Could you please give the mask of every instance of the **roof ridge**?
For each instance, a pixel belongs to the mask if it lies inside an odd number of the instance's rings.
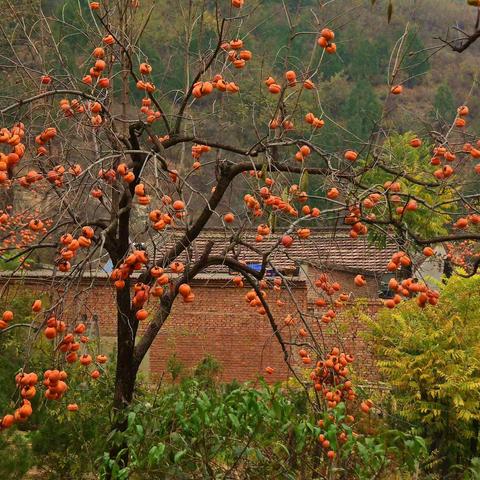
[[[308,227],[311,232],[335,232],[339,231],[344,232],[350,232],[350,227],[343,225],[338,227]],[[204,227],[200,233],[200,236],[204,232],[212,231],[213,232],[224,232],[229,233],[228,230],[223,227],[217,226],[211,227]],[[247,228],[243,229],[243,232],[257,232],[256,228]],[[181,228],[170,227],[170,231],[174,230],[175,231],[185,231]]]

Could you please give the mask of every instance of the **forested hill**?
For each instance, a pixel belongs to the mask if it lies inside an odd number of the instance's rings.
[[[325,114],[361,138],[367,136],[379,115],[387,91],[386,87],[392,52],[403,33],[407,31],[401,54],[405,57],[399,75],[401,81],[407,80],[408,94],[403,97],[401,107],[395,105],[388,110],[393,123],[400,129],[412,127],[412,119],[421,127],[435,120],[451,120],[457,105],[465,102],[469,94],[475,95],[474,80],[478,70],[479,42],[461,54],[452,52],[448,45],[440,49],[442,42],[439,37],[450,40],[462,35],[450,27],[471,30],[475,22],[476,9],[468,5],[466,0],[391,0],[394,10],[389,24],[387,16],[389,0],[366,0],[330,2],[318,2],[314,0],[262,0],[248,3],[246,20],[236,24],[248,49],[255,53],[246,71],[238,72],[236,78],[241,86],[244,101],[236,105],[236,124],[239,129],[245,121],[250,126],[250,114],[241,107],[259,93],[259,81],[272,74],[282,74],[286,67],[302,72],[311,72],[319,63],[312,50],[319,28],[328,25],[336,31],[337,54],[326,56],[320,64],[316,77]],[[215,46],[217,21],[212,13],[215,1],[195,2],[168,0],[142,0],[142,10],[150,12],[149,6],[154,3],[149,22],[140,43],[143,57],[155,66],[153,78],[164,95],[171,98],[172,104],[179,100],[179,93],[193,77],[200,52]],[[84,73],[86,60],[91,52],[91,42],[80,34],[76,27],[79,23],[88,22],[91,14],[86,0],[42,0],[42,6],[46,15],[59,21],[53,22],[53,33],[61,44],[67,60],[80,76]],[[35,21],[36,1],[24,0],[16,3],[17,15],[5,29],[15,31],[18,38],[23,34],[18,26],[18,15],[22,13],[25,26]],[[345,133],[330,131],[325,146],[337,147]],[[62,76],[62,71],[52,54],[52,64],[38,67]],[[475,127],[480,120],[479,112],[473,107],[471,126]],[[198,109],[211,107],[199,101]],[[228,34],[234,38],[237,33],[233,29]],[[132,89],[134,96],[142,93]]]
[[[200,78],[204,82],[220,73],[240,87],[239,94],[223,95],[219,92],[192,100],[184,111],[181,134],[186,137],[211,138],[213,144],[230,144],[242,152],[271,135],[268,124],[277,113],[279,96],[270,94],[264,83],[269,75],[283,80],[286,70],[294,70],[301,79],[312,78],[317,88],[303,91],[301,82],[291,91],[300,92],[295,103],[286,114],[294,125],[304,125],[305,113],[313,112],[325,121],[325,127],[312,133],[318,148],[339,153],[352,148],[366,158],[372,143],[392,142],[405,143],[415,134],[428,140],[412,164],[432,167],[429,163],[433,148],[441,134],[448,132],[459,105],[468,104],[470,111],[465,142],[477,140],[480,124],[477,81],[480,40],[461,53],[454,52],[448,43],[474,28],[478,9],[468,5],[466,0],[375,0],[343,0],[319,2],[315,0],[246,0],[242,14],[227,22],[221,40],[241,39],[252,57],[246,68],[236,69],[228,60],[227,50],[218,56]],[[109,73],[111,84],[109,90],[93,88],[81,82],[92,66],[92,51],[102,43],[102,28],[95,28],[103,18],[90,9],[88,0],[19,0],[13,9],[8,1],[0,31],[0,67],[2,71],[3,94],[0,98],[0,109],[14,98],[25,98],[39,93],[41,75],[51,75],[53,88],[67,87],[89,92],[108,102],[114,115],[119,118],[122,93],[121,49],[113,47],[109,50],[115,59]],[[177,121],[180,105],[197,73],[216,46],[221,16],[238,15],[230,10],[231,0],[140,0],[140,6],[128,27],[142,34],[132,47],[132,72],[144,61],[153,67],[151,78],[156,86],[155,96],[161,104],[165,115],[171,123]],[[11,124],[30,115],[27,126],[34,135],[40,132],[46,116],[49,124],[54,120],[61,130],[71,125],[57,106],[60,99],[52,96],[36,105],[25,115],[24,108],[11,109],[3,122]],[[182,173],[192,169],[191,145],[186,142],[169,149],[167,161]],[[134,80],[130,78],[129,105],[122,128],[137,121],[144,91],[137,89]],[[58,152],[74,163],[81,162],[90,166],[93,155],[81,142],[72,141],[72,152]],[[210,173],[214,179],[214,162],[210,159],[190,182],[201,193],[209,192],[214,184],[204,181]],[[336,54],[328,54],[316,45],[320,30],[326,26],[335,31]],[[313,184],[304,173],[295,181],[310,195],[324,198],[324,185]],[[243,206],[243,184],[237,182],[232,188],[229,207]],[[389,95],[393,71],[397,71],[394,82],[404,84],[403,95]],[[161,120],[150,125],[152,133],[161,137],[169,133]],[[407,167],[407,159],[400,148],[398,169]],[[233,155],[218,148],[209,158]],[[17,187],[26,207],[30,206],[28,195]],[[21,166],[26,172],[32,158],[30,152]],[[300,129],[286,132],[289,138],[298,138]],[[292,159],[295,153],[293,146],[281,161]],[[321,166],[321,159],[315,158],[308,162],[313,167]],[[147,135],[143,135],[142,148],[148,148]],[[49,160],[53,167],[58,162],[55,153]],[[156,175],[154,171],[144,171],[145,177]],[[379,139],[369,143],[373,131]],[[214,14],[217,4],[221,11],[218,17]],[[451,149],[461,149],[463,140]],[[28,71],[30,75],[18,75],[19,71]],[[412,132],[399,139],[398,134]],[[460,168],[457,178],[464,176]]]

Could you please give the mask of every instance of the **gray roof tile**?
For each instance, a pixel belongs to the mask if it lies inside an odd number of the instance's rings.
[[[367,238],[351,239],[347,229],[327,230],[312,230],[311,236],[307,239],[299,239],[293,234],[294,241],[291,247],[287,249],[281,245],[273,251],[269,258],[273,266],[279,271],[293,271],[299,264],[310,262],[322,268],[333,270],[361,271],[375,273],[384,273],[392,254],[399,249],[394,243],[387,244],[386,248],[382,249],[370,244]],[[230,243],[230,234],[222,229],[205,229],[193,243],[191,248],[179,257],[179,261],[197,260],[201,256],[208,241],[214,241],[211,255],[222,255]],[[146,247],[150,257],[158,261],[172,246],[182,238],[183,230],[170,230],[154,238]],[[263,254],[272,249],[281,237],[283,233],[273,233],[259,243],[255,242],[256,231],[247,230],[240,237],[243,242],[252,245]],[[261,263],[262,256],[243,245],[236,245],[233,249],[238,260],[248,263]],[[227,272],[229,268],[221,267],[211,267],[209,271]],[[230,257],[234,252],[229,252]]]

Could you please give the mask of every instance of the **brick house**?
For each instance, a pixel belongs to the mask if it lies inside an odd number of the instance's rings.
[[[167,363],[172,356],[187,369],[192,368],[208,355],[213,357],[221,364],[219,378],[224,381],[233,380],[255,380],[268,365],[275,369],[269,380],[281,380],[289,376],[282,352],[267,319],[249,306],[243,298],[249,287],[240,288],[233,285],[232,279],[235,273],[221,266],[207,269],[190,282],[195,295],[195,302],[187,305],[179,299],[175,302],[171,315],[163,326],[142,366],[143,372],[153,379],[166,375]],[[320,327],[315,317],[322,316],[315,304],[317,294],[311,279],[323,272],[342,284],[342,289],[353,293],[354,297],[364,297],[372,308],[377,308],[383,286],[389,279],[384,267],[397,248],[394,244],[382,249],[370,245],[366,239],[351,239],[346,230],[316,230],[309,239],[295,241],[289,249],[281,247],[272,255],[267,276],[283,275],[290,294],[282,297],[286,304],[280,307],[274,302],[270,302],[275,321],[287,341],[293,339],[298,328],[283,324],[287,313],[298,316],[297,310],[304,312],[311,328],[324,338],[327,345],[341,336],[343,348],[357,356],[358,372],[374,380],[373,360],[367,344],[361,334],[364,327],[359,320],[343,320],[339,318],[335,323],[335,335],[331,331],[333,327]],[[1,295],[12,296],[25,289],[37,293],[50,292],[52,306],[67,319],[77,321],[86,319],[93,335],[98,332],[101,350],[106,353],[114,348],[116,329],[115,291],[109,278],[109,267],[99,268],[97,263],[84,272],[81,278],[69,279],[57,271],[53,277],[51,270],[40,269],[18,273],[4,272],[0,274]],[[230,243],[225,230],[206,230],[183,255],[183,260],[199,258],[207,242],[213,241],[212,254],[221,254]],[[279,238],[272,236],[256,246],[256,252],[241,245],[235,247],[235,257],[255,268],[261,261],[261,253],[269,250]],[[159,258],[181,235],[169,232],[168,236],[155,238],[144,246],[150,257]],[[361,288],[354,287],[353,277],[360,273],[366,277],[367,285]],[[242,239],[249,244],[254,234],[247,232]],[[292,359],[297,357],[292,349]]]

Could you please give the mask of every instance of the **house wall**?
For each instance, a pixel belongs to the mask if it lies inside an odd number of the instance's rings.
[[[154,380],[167,375],[167,361],[173,356],[188,370],[193,368],[207,355],[214,357],[220,364],[219,380],[226,381],[236,379],[240,381],[253,380],[264,374],[265,366],[274,367],[274,374],[267,376],[269,381],[284,380],[291,374],[283,359],[283,353],[266,316],[261,316],[247,304],[244,298],[248,288],[240,289],[223,280],[199,280],[191,283],[196,297],[194,303],[186,304],[179,299],[175,302],[172,312],[159,333],[142,365],[142,371]],[[303,282],[298,282],[291,287],[291,298],[283,292],[281,298],[287,303],[279,308],[275,301],[279,294],[269,289],[268,298],[274,318],[285,340],[298,343],[304,341],[296,335],[302,323],[295,307],[308,314],[303,319],[316,335],[318,342],[327,348],[340,344],[346,352],[352,353],[358,358],[357,371],[372,380],[376,378],[372,357],[368,345],[362,337],[365,327],[359,319],[339,319],[328,326],[316,321],[323,313],[310,304],[315,293]],[[115,291],[105,277],[89,280],[83,279],[80,284],[74,285],[65,292],[61,289],[55,289],[50,301],[60,316],[70,322],[88,321],[91,337],[99,331],[102,351],[108,353],[114,349],[116,330]],[[16,295],[26,290],[38,293],[53,291],[47,279],[28,278],[21,281],[16,279],[10,281],[3,294],[7,297]],[[287,350],[297,371],[302,369],[297,352],[298,348],[290,346]],[[347,287],[347,278],[350,282],[353,275],[339,273],[337,279],[343,283],[347,292],[354,289]],[[296,326],[285,325],[284,319],[290,312],[296,319]],[[149,311],[154,310],[154,303],[146,307]],[[369,293],[367,287],[364,291],[366,297]],[[0,278],[0,289],[4,287]],[[140,334],[144,327],[140,326]]]
[[[341,291],[350,294],[351,301],[349,301],[344,313],[339,312],[335,322],[328,325],[323,324],[315,319],[320,319],[328,308],[319,308],[314,304],[317,298],[322,297],[322,292],[311,283],[324,272],[310,266],[305,274],[309,279],[306,284],[307,292],[307,312],[312,315],[310,322],[311,328],[320,344],[328,350],[335,346],[346,352],[355,355],[355,360],[353,367],[359,376],[370,381],[378,380],[379,376],[372,353],[372,349],[366,337],[367,326],[363,318],[359,315],[353,315],[348,312],[354,301],[360,301],[364,308],[373,316],[381,303],[378,299],[378,293],[381,287],[382,275],[364,274],[367,284],[363,287],[357,287],[354,283],[354,277],[357,273],[342,271],[327,271],[329,282],[338,282],[341,286]]]

